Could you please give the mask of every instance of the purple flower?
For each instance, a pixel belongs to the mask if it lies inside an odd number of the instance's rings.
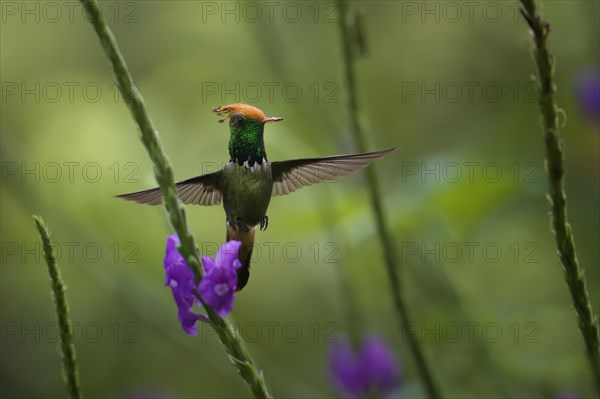
[[[586,118],[597,123],[600,122],[600,69],[591,69],[580,74],[577,83],[577,89],[579,100],[581,104],[581,107]]]
[[[234,296],[237,286],[237,269],[242,265],[237,257],[241,242],[232,240],[224,244],[217,253],[214,260],[207,256],[201,257],[205,274],[197,288],[194,283],[194,274],[176,248],[181,244],[176,234],[168,237],[164,262],[165,276],[165,285],[170,286],[178,309],[178,319],[182,327],[187,334],[197,336],[196,321],[201,320],[207,320],[206,316],[192,312],[193,305],[198,302],[195,296],[196,292],[204,299],[205,303],[212,307],[219,316],[224,317],[233,309]]]
[[[186,333],[193,336],[197,336],[197,329],[195,324],[202,316],[191,311],[195,301],[194,290],[195,292],[194,274],[176,248],[181,244],[176,234],[168,237],[165,257],[164,261],[165,277],[165,284],[170,286],[176,303],[178,308],[178,319],[183,328]]]
[[[390,393],[400,385],[400,373],[398,364],[391,350],[382,338],[375,334],[371,334],[363,339],[361,347],[356,353],[347,339],[343,338],[332,347],[330,355],[330,369],[335,386],[341,394],[348,397],[368,396],[384,396]]]
[[[234,295],[237,288],[237,269],[241,268],[241,263],[237,257],[241,246],[241,242],[233,240],[224,244],[217,253],[214,260],[207,256],[202,256],[202,261],[205,272],[205,275],[199,284],[198,291],[205,302],[212,307],[219,316],[223,317],[230,313],[233,307]]]

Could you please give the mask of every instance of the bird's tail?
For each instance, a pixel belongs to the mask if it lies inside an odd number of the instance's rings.
[[[242,231],[240,228],[235,229],[228,225],[227,230],[226,241],[235,240],[243,242],[238,254],[238,258],[243,265],[237,270],[238,276],[237,291],[240,291],[248,282],[250,271],[250,264],[254,243],[255,231],[255,227],[250,227],[250,229],[247,233]]]

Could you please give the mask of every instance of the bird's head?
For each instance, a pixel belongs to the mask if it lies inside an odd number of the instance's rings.
[[[218,121],[222,123],[229,118],[230,132],[229,151],[231,160],[241,165],[246,161],[250,167],[256,163],[262,164],[266,158],[266,154],[263,137],[264,125],[271,122],[277,122],[283,120],[283,118],[277,117],[266,117],[263,111],[255,107],[245,104],[238,103],[229,105],[216,107],[212,110],[222,118]]]
[[[229,118],[229,122],[231,133],[248,130],[255,130],[259,126],[261,131],[265,123],[276,122],[283,120],[283,118],[277,117],[266,117],[263,111],[253,106],[241,103],[232,104],[213,108],[213,112],[215,112],[222,118],[218,121],[222,123]]]

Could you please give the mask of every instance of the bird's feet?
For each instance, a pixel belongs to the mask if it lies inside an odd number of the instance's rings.
[[[226,220],[226,224],[229,228],[231,226],[234,231],[236,231],[239,229],[245,233],[247,233],[250,231],[250,227],[248,225],[243,219],[239,218],[235,219],[235,223],[231,224],[227,218]],[[268,216],[265,215],[263,219],[261,220],[260,225],[260,230],[265,230],[268,226]]]
[[[269,219],[267,215],[265,215],[261,221],[260,224],[260,230],[263,231],[267,229],[268,225]]]
[[[237,231],[237,228],[241,229],[244,233],[248,233],[250,230],[249,226],[240,218],[237,218],[235,222],[234,230],[235,228]]]

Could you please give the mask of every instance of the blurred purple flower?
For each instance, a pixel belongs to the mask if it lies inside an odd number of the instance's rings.
[[[233,240],[223,244],[217,253],[214,260],[207,256],[202,256],[202,261],[205,274],[199,285],[198,289],[201,296],[207,304],[211,306],[219,316],[224,317],[232,311],[234,299],[234,294],[237,288],[237,269],[241,268],[241,263],[237,257],[242,242]]]
[[[364,394],[365,388],[365,382],[363,378],[360,362],[353,350],[352,346],[347,339],[343,338],[332,346],[330,354],[330,371],[337,390],[344,395],[349,396],[358,396]]]
[[[337,389],[342,395],[349,397],[377,396],[381,397],[390,393],[400,385],[400,369],[392,351],[381,337],[375,334],[371,334],[362,340],[362,344],[357,353],[353,349],[349,341],[343,338],[333,345],[330,355],[330,367],[332,378]]]
[[[360,358],[363,364],[368,365],[365,371],[367,378],[370,383],[371,387],[375,387],[382,392],[391,392],[398,384],[399,381],[398,374],[399,376],[397,363],[392,351],[381,337],[372,334],[364,338],[360,354]]]
[[[178,320],[186,333],[193,336],[197,335],[196,321],[208,319],[205,315],[198,314],[190,311],[197,300],[194,293],[199,293],[206,303],[213,308],[219,316],[224,317],[233,309],[234,295],[237,286],[237,268],[241,267],[241,262],[236,258],[241,245],[240,241],[230,241],[224,244],[218,252],[214,260],[207,256],[202,257],[205,274],[197,288],[194,283],[194,273],[187,265],[177,248],[181,244],[176,234],[168,237],[164,262],[165,276],[165,285],[170,286],[178,309]]]
[[[600,123],[600,69],[591,69],[581,73],[577,81],[577,91],[581,107],[586,118],[596,122],[596,123]]]

